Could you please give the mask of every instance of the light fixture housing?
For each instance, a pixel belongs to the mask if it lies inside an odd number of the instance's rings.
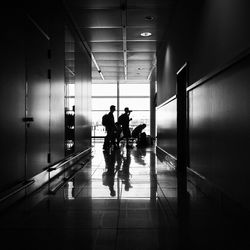
[[[145,20],[148,21],[153,21],[154,19],[154,17],[152,16],[145,16]]]
[[[143,37],[149,37],[153,34],[150,32],[142,32],[140,35]]]

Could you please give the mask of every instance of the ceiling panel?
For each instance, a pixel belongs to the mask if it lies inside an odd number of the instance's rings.
[[[158,18],[157,10],[151,9],[128,9],[127,12],[127,26],[134,26],[155,27],[156,23],[156,21]],[[152,20],[149,20],[145,17],[149,17],[149,16],[153,18]]]
[[[98,60],[98,64],[100,67],[104,66],[119,67],[123,67],[124,65],[123,60],[117,61],[119,60]],[[94,64],[91,65],[94,66]]]
[[[118,77],[124,78],[124,74],[123,73],[115,72],[105,72],[103,73],[104,77],[104,78],[109,77],[114,77],[114,79],[120,78]]]
[[[96,10],[88,10],[78,9],[74,11],[74,14],[78,23],[79,27],[91,27],[96,28],[115,27],[119,27],[122,25],[121,20],[121,10],[111,10],[107,9],[101,10],[100,9]]]
[[[132,61],[128,61],[128,66],[133,67],[137,67],[137,65],[140,65],[142,67],[150,67],[152,62],[151,60],[136,61],[130,60]]]
[[[107,1],[101,0],[66,0],[67,3],[74,8],[75,7],[80,8],[78,7],[85,8],[103,8],[101,9],[110,8],[119,8],[120,6],[120,1],[114,0],[105,0]]]
[[[148,52],[128,52],[127,55],[128,60],[153,60],[154,58],[155,53],[154,52],[148,53],[150,52],[146,53]]]
[[[142,42],[127,42],[127,50],[130,52],[155,52],[156,50],[156,42],[152,41],[146,41]]]
[[[134,76],[139,77],[140,76],[147,77],[148,76],[148,72],[142,72],[130,71],[132,72],[128,72],[128,76],[132,76],[130,77]]]
[[[170,7],[176,4],[177,1],[175,0],[127,0],[127,7],[130,8],[134,7],[141,8],[165,8]]]
[[[94,55],[97,61],[100,60],[123,60],[123,53],[117,52],[95,52]]]
[[[115,71],[120,73],[124,73],[124,67],[108,66],[110,67],[106,66],[102,66],[101,69],[102,72],[114,72]]]
[[[81,30],[85,39],[90,42],[94,42],[109,41],[117,41],[122,40],[122,29],[118,28],[109,28],[111,29],[105,28],[97,28],[93,29],[83,28]]]
[[[90,43],[90,47],[93,53],[94,52],[122,52],[123,50],[123,43],[121,42],[101,42],[103,43],[97,42],[92,42]]]
[[[147,76],[137,75],[128,75],[128,80],[147,80]]]
[[[132,26],[151,27],[158,28],[165,25],[165,24],[170,21],[165,16],[169,16],[172,10],[170,9],[128,9],[127,12],[127,25],[128,27]]]

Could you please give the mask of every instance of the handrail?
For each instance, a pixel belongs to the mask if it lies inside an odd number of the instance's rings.
[[[44,168],[44,170],[47,170],[49,172],[53,171],[57,169],[71,161],[83,154],[92,149],[90,148],[87,149],[79,153],[75,153],[74,155],[71,155],[67,158],[51,166],[51,165]]]
[[[157,110],[169,103],[176,99],[178,97],[175,95],[173,96],[162,103],[156,107]]]
[[[35,182],[34,180],[28,180],[30,181],[25,182],[22,186],[16,189],[8,194],[1,198],[0,199],[0,203],[6,200],[15,194],[29,186]]]
[[[87,159],[84,163],[81,164],[81,168],[80,168],[75,171],[69,176],[64,178],[62,182],[61,182],[57,185],[54,187],[55,188],[51,190],[50,188],[49,192],[51,194],[55,194],[59,188],[60,189],[63,186],[75,176],[78,171],[79,173],[79,170],[83,168],[90,160],[91,159]]]

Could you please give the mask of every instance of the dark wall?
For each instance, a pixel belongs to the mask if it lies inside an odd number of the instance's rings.
[[[0,182],[0,193],[21,182],[43,172],[45,167],[64,158],[64,141],[65,137],[64,126],[64,88],[65,84],[64,77],[64,61],[65,43],[64,39],[65,25],[72,25],[59,1],[51,2],[45,1],[39,2],[39,7],[36,2],[28,5],[24,8],[12,7],[4,7],[0,20],[2,37],[0,41],[2,52],[0,83],[0,110],[1,120],[0,127],[2,136],[1,151]],[[77,151],[83,150],[90,145],[90,136],[89,107],[90,95],[89,90],[91,66],[90,56],[83,52],[83,47],[79,57],[77,77],[80,81],[77,88],[80,90],[76,107],[77,113],[75,118],[78,122],[77,135],[80,135]],[[33,121],[24,122],[22,118],[33,118]]]
[[[185,1],[181,0],[174,16],[171,28],[168,32],[168,42],[160,45],[157,51],[157,61],[158,67],[157,71],[158,79],[158,105],[174,95],[176,91],[175,82],[175,74],[187,60],[190,64],[190,83],[195,82],[207,74],[226,63],[236,56],[243,50],[249,47],[250,41],[249,25],[250,19],[248,12],[250,8],[250,2],[246,0],[238,1],[232,0],[228,1],[224,0],[219,1],[213,0],[205,0],[201,1],[197,0]]]
[[[176,112],[177,104],[176,99],[173,99],[172,101],[162,106],[158,107],[157,112],[156,118],[157,126],[157,145],[161,147],[162,149],[170,154],[175,157],[177,157],[176,145],[177,139],[176,140],[177,134],[177,120]]]
[[[202,85],[190,91],[190,167],[204,176],[222,189],[228,195],[250,207],[250,201],[245,198],[250,196],[248,187],[250,171],[248,167],[250,142],[250,135],[249,131],[250,123],[250,101],[249,97],[250,89],[250,55],[243,60],[238,62],[228,69],[206,82]]]
[[[22,119],[25,114],[25,75],[24,24],[24,17],[23,12],[19,9],[12,10],[11,8],[5,8],[3,12],[0,16],[1,34],[2,34],[0,43],[2,49],[1,54],[0,67],[1,71],[0,78],[0,99],[1,103],[0,108],[0,114],[1,120],[0,124],[1,138],[1,150],[0,179],[0,190],[9,185],[16,182],[24,179],[25,163],[24,152],[25,154],[25,128]],[[7,18],[9,14],[12,18]]]
[[[248,56],[242,61],[237,59],[242,52],[248,49],[250,42],[250,17],[248,13],[250,2],[246,0],[240,1],[215,1],[196,1],[180,1],[169,31],[168,41],[159,47],[157,53],[158,63],[157,67],[158,95],[158,106],[176,94],[176,73],[185,62],[189,62],[189,86],[201,80],[201,85],[189,91],[190,110],[189,108],[190,132],[190,167],[202,175],[234,199],[250,208],[250,203],[243,198],[250,196],[246,183],[250,181],[250,172],[247,161],[249,142],[249,134],[248,129],[250,120],[249,113],[250,104],[247,95],[249,91],[249,61]],[[177,146],[172,144],[173,138],[167,135],[172,132],[167,121],[166,125],[159,124],[159,131],[158,138],[159,142],[166,140],[170,141],[161,145],[171,144],[164,148],[169,152],[174,152],[173,147]],[[213,71],[218,73],[203,83],[203,78],[208,75],[213,75]],[[221,70],[232,61],[236,61],[234,65],[226,70]],[[171,102],[164,109],[171,110]],[[157,113],[163,112],[161,107]],[[169,121],[172,118],[164,118]]]
[[[150,82],[150,135],[155,138],[156,136],[156,113],[155,108],[157,104],[156,99],[157,101],[156,84],[156,69],[154,69],[151,75]]]
[[[26,67],[26,88],[27,92],[26,97],[26,116],[34,118],[34,122],[27,123],[26,129],[27,135],[27,149],[26,153],[27,161],[27,178],[30,178],[42,171],[47,164],[47,156],[49,152],[49,106],[50,84],[48,77],[49,61],[48,57],[49,41],[48,37],[38,29],[37,25],[43,22],[43,18],[41,22],[39,18],[32,17],[32,19],[26,17],[25,30],[25,45]],[[41,29],[46,30],[41,24]]]
[[[51,73],[51,96],[50,105],[51,113],[50,128],[50,142],[51,162],[56,162],[64,157],[64,133],[65,127],[64,106],[64,50],[65,50],[64,46],[65,26],[64,28],[65,19],[61,12],[55,16],[52,11],[50,18],[50,28],[49,32],[51,37],[50,43],[51,57],[50,61]]]

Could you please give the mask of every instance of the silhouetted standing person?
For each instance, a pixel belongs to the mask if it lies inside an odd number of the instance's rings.
[[[119,145],[121,138],[122,127],[121,126],[117,121],[115,124],[116,129],[115,127],[115,141],[116,145],[115,148],[118,149],[120,148]]]
[[[125,113],[123,113],[120,117],[119,115],[118,122],[122,127],[123,135],[123,136],[126,140],[126,144],[127,148],[132,147],[129,144],[129,138],[131,138],[131,134],[129,126],[130,119],[131,120],[133,119],[129,117],[131,112],[133,112],[127,107],[124,109]]]
[[[115,125],[114,118],[113,114],[116,109],[117,108],[113,105],[110,106],[110,111],[106,116],[104,125],[106,129],[107,134],[104,140],[103,150],[107,150],[113,145],[115,145]]]

